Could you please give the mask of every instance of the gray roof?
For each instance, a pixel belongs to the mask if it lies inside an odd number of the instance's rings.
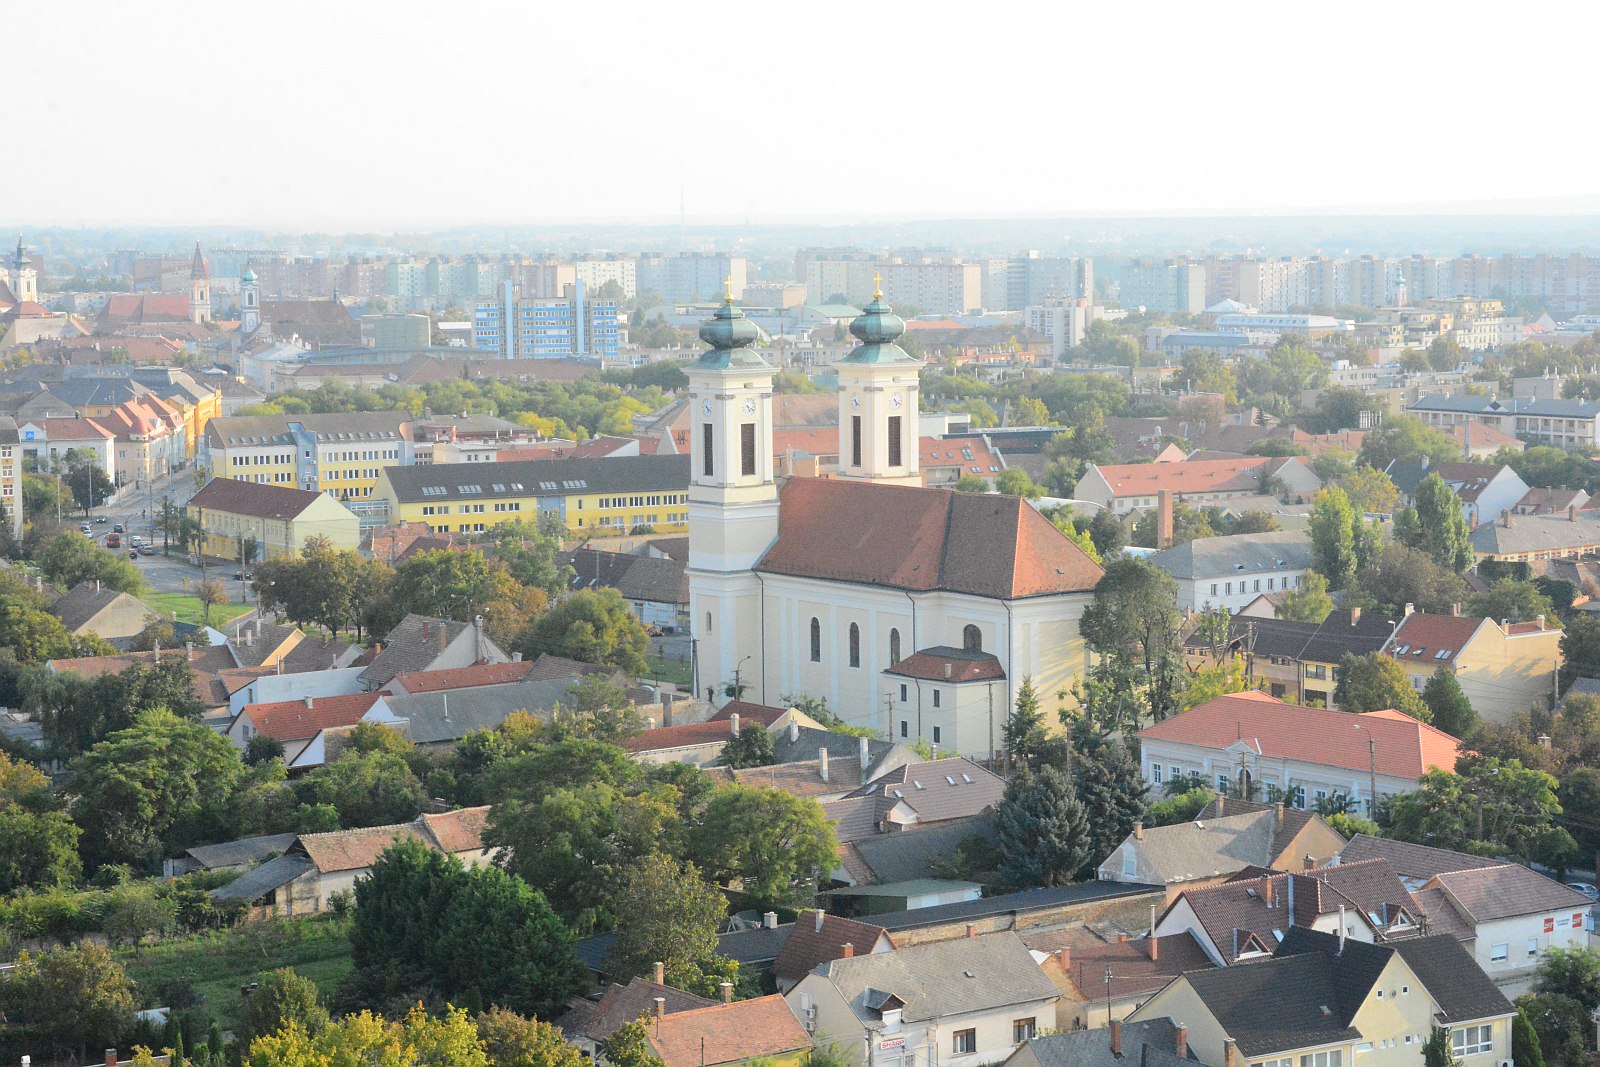
[[[1569,418],[1592,418],[1600,416],[1600,403],[1585,400],[1516,398],[1502,399],[1468,395],[1441,396],[1429,394],[1408,405],[1408,410],[1477,413],[1493,415],[1521,415]]]
[[[1142,840],[1129,836],[1123,843],[1134,842],[1139,859],[1138,868],[1141,875],[1154,875],[1167,884],[1213,878],[1239,871],[1249,866],[1270,866],[1274,857],[1275,813],[1270,809],[1142,829]],[[1110,856],[1101,858],[1100,863],[1118,864],[1121,844]]]
[[[861,737],[796,724],[793,728],[796,738],[790,741],[790,730],[783,730],[773,737],[776,764],[816,760],[820,749],[826,749],[833,759],[859,757]],[[867,738],[868,763],[870,770],[886,770],[890,765],[890,756],[897,763],[917,761],[919,757],[907,746],[874,738]]]
[[[1435,876],[1430,885],[1444,890],[1452,904],[1461,911],[1475,924],[1542,913],[1565,912],[1588,914],[1592,902],[1582,894],[1556,881],[1519,864],[1506,863],[1475,869],[1443,872]]]
[[[97,581],[85,580],[57,599],[51,606],[51,610],[69,632],[75,632],[88,623],[97,615],[123,597],[134,600],[129,594],[101,586]],[[146,614],[154,614],[150,609],[144,608]]]
[[[422,744],[452,741],[474,731],[497,728],[513,712],[524,710],[535,714],[546,713],[557,703],[571,703],[570,691],[573,681],[569,680],[520,682],[387,697],[387,703],[396,716],[408,720],[403,732],[413,743]]]
[[[866,1006],[869,997],[878,993],[892,994],[904,1002],[904,1019],[908,1022],[935,1021],[947,1015],[968,1013],[1057,998],[1059,992],[1041,970],[1020,938],[1013,932],[1008,931],[971,938],[909,946],[892,952],[836,959],[812,972],[827,977],[869,1028],[882,1023]]]
[[[1455,938],[1445,935],[1396,941],[1392,946],[1432,996],[1445,1023],[1458,1023],[1510,1014],[1514,1008],[1501,990],[1474,962],[1472,957]]]
[[[689,483],[689,456],[666,454],[595,459],[581,458],[508,461],[491,464],[457,463],[385,468],[385,473],[399,502],[433,503],[454,500],[479,500],[511,496],[540,496],[549,497],[601,493],[655,492],[685,490]]]
[[[1112,1055],[1109,1028],[1054,1033],[1037,1037],[1020,1047],[1006,1063],[1019,1067],[1134,1067],[1183,1067],[1197,1059],[1191,1047],[1185,1059],[1176,1055],[1177,1027],[1171,1019],[1163,1018],[1124,1023],[1121,1034],[1121,1056]]]
[[[912,809],[922,824],[977,815],[997,804],[1004,794],[1005,781],[962,756],[957,758],[910,763],[893,769],[848,795],[848,798],[874,798],[882,812],[903,803]]]
[[[1375,859],[1385,859],[1402,879],[1426,881],[1439,873],[1480,868],[1499,861],[1462,852],[1358,834],[1339,852],[1339,863],[1346,864]]]
[[[1580,512],[1570,520],[1565,514],[1538,516],[1513,516],[1510,527],[1499,521],[1481,523],[1469,534],[1475,552],[1494,555],[1547,551],[1561,551],[1600,544],[1600,518],[1593,517],[1593,512]]]
[[[849,897],[872,897],[896,899],[955,890],[969,891],[982,889],[981,885],[969,881],[928,877],[920,877],[903,880],[869,885],[846,887],[828,890],[826,895]]]
[[[386,684],[397,674],[407,671],[424,670],[436,660],[441,652],[437,629],[444,627],[446,644],[455,640],[470,624],[412,614],[408,614],[381,642],[381,651],[359,676],[361,682],[373,688]]]
[[[947,821],[930,827],[913,828],[897,833],[878,834],[857,839],[851,844],[878,883],[902,882],[929,876],[935,862],[950,859],[960,843],[973,836],[990,837],[994,831],[992,815],[983,814],[972,817]]]
[[[187,854],[197,860],[204,869],[215,869],[241,866],[262,861],[285,852],[296,836],[293,832],[247,838],[218,844],[198,846],[187,850]]]
[[[1312,550],[1309,535],[1299,531],[1279,531],[1267,533],[1234,535],[1197,539],[1153,554],[1147,560],[1179,579],[1198,580],[1229,577],[1243,573],[1258,573],[1276,570],[1304,570],[1312,565]]]
[[[285,854],[272,859],[225,885],[209,891],[213,899],[251,902],[292,881],[313,868],[313,864],[304,856]]]

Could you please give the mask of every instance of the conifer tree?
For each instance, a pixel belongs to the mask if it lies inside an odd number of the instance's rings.
[[[1465,738],[1478,724],[1478,715],[1449,667],[1441,666],[1434,673],[1422,690],[1422,699],[1432,712],[1432,725],[1457,738]]]
[[[995,814],[996,834],[1001,853],[1000,875],[1007,884],[1020,888],[1064,885],[1074,880],[1089,858],[1089,829],[1086,814],[1071,780],[1059,769],[1047,765],[1017,776],[1009,784]]]

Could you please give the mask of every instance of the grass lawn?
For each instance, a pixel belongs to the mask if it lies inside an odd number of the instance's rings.
[[[661,657],[648,657],[646,676],[656,680],[687,686],[691,680],[691,671],[689,662],[685,660],[666,659]]]
[[[235,1017],[240,1004],[239,987],[256,979],[260,973],[287,966],[315,982],[326,998],[351,968],[346,927],[330,916],[306,919],[251,923],[223,931],[188,936],[145,946],[137,957],[130,948],[118,950],[116,956],[139,987],[138,1007],[166,1006],[158,1000],[161,983],[187,977],[202,995],[214,1018],[226,1029]]]
[[[168,619],[176,615],[176,621],[200,625],[203,621],[203,609],[198,597],[188,593],[149,593],[140,599]],[[213,605],[211,609],[211,625],[220,629],[223,624],[251,609],[249,604],[233,602],[221,605]]]

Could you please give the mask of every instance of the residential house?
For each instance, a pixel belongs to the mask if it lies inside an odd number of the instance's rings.
[[[1125,1023],[1119,1018],[1105,1028],[1052,1033],[1036,1037],[1020,1046],[1004,1063],[1004,1067],[1132,1067],[1187,1067],[1196,1061],[1187,1045],[1187,1027],[1167,1019],[1151,1019],[1136,1023]]]
[[[1308,499],[1322,484],[1301,457],[1244,457],[1221,459],[1189,459],[1179,462],[1115,465],[1090,465],[1075,489],[1076,498],[1101,505],[1119,516],[1156,506],[1159,493],[1170,492],[1175,501],[1198,507],[1261,494],[1274,479],[1295,499]]]
[[[982,897],[984,885],[971,881],[942,877],[918,877],[884,884],[861,884],[830,889],[821,895],[830,907],[850,917],[869,917],[881,914],[895,914],[975,901]]]
[[[533,662],[521,660],[521,653],[516,653],[511,661],[492,663],[476,663],[465,667],[418,671],[406,671],[395,675],[385,686],[385,691],[395,696],[400,696],[471,688],[479,686],[494,686],[512,684],[524,680],[533,667]]]
[[[838,800],[823,805],[824,811],[834,823],[840,843],[848,843],[880,833],[892,832],[976,816],[991,810],[1004,797],[1005,781],[963,756],[950,759],[918,762],[899,766]]]
[[[190,499],[185,509],[202,530],[202,552],[214,558],[243,560],[254,546],[254,559],[297,558],[308,540],[314,536],[327,538],[335,548],[353,550],[359,546],[359,519],[331,496],[291,487],[262,485],[216,477]]]
[[[470,623],[433,618],[412,613],[407,615],[375,646],[373,659],[362,672],[360,678],[369,691],[383,689],[396,675],[406,672],[433,671],[471,666],[480,663],[502,663],[510,659],[483,631],[481,617]]]
[[[1513,509],[1517,516],[1536,515],[1554,515],[1576,519],[1576,512],[1588,507],[1590,495],[1581,488],[1534,487],[1529,490]]]
[[[839,845],[839,865],[833,873],[833,881],[847,886],[896,885],[933,878],[946,868],[957,849],[970,839],[994,840],[993,812],[987,811],[976,815],[945,820],[927,825],[906,827],[894,832],[885,832],[856,837]]]
[[[1505,863],[1442,849],[1357,835],[1336,858],[1340,864],[1385,860],[1402,877],[1425,908],[1431,931],[1456,936],[1468,948],[1480,968],[1498,981],[1515,976],[1534,968],[1551,949],[1587,948],[1591,902],[1588,898],[1555,880],[1516,863]]]
[[[115,476],[118,485],[140,485],[167,474],[183,463],[184,430],[175,411],[163,404],[158,397],[148,396],[119,404],[93,420],[115,435]]]
[[[1087,924],[1063,929],[1047,929],[1021,932],[1022,939],[1060,993],[1052,1030],[1072,1031],[1116,1025],[1156,992],[1184,972],[1216,966],[1190,932],[1134,939],[1120,933],[1105,938]]]
[[[485,847],[481,836],[490,810],[485,806],[434,814],[423,814],[411,822],[359,829],[299,835],[283,854],[270,860],[228,884],[211,891],[212,899],[241,901],[260,908],[265,914],[289,917],[313,914],[326,910],[334,894],[351,891],[385,849],[398,841],[416,841],[476,867],[490,863],[492,850]]]
[[[1381,798],[1415,790],[1419,778],[1430,769],[1454,770],[1461,741],[1395,710],[1382,710],[1354,716],[1342,712],[1286,704],[1255,691],[1221,696],[1140,731],[1142,771],[1154,788],[1176,778],[1197,775],[1220,793],[1263,791],[1270,802],[1282,797],[1289,806],[1303,810],[1312,802],[1343,798],[1370,813],[1374,793]]]
[[[962,477],[979,477],[992,486],[1000,474],[1008,465],[998,447],[984,434],[958,437],[920,437],[918,446],[921,454],[920,466],[925,486],[953,487]],[[835,432],[835,452],[837,452],[837,432]]]
[[[1177,583],[1179,609],[1188,612],[1221,608],[1235,613],[1260,594],[1299,587],[1302,577],[1313,569],[1312,548],[1308,534],[1297,531],[1279,531],[1195,539],[1154,553],[1148,562],[1170,573]]]
[[[231,416],[212,420],[200,441],[199,464],[217,477],[322,493],[357,506],[371,503],[382,467],[415,463],[411,438],[411,418],[404,412],[343,412],[319,414],[264,416]]]
[[[118,482],[116,466],[116,432],[89,418],[40,417],[25,420],[17,427],[23,460],[33,460],[40,471],[52,471],[65,462],[66,453],[78,449],[87,449],[94,453],[97,463],[113,482]]]
[[[688,628],[688,583],[685,562],[672,559],[580,548],[572,552],[557,555],[557,565],[569,566],[573,572],[568,586],[574,590],[606,587],[615,589],[629,605],[640,622],[647,626],[674,630]]]
[[[793,708],[780,708],[741,701],[731,701],[706,722],[649,728],[640,734],[619,740],[618,744],[640,761],[649,764],[681,762],[702,766],[721,761],[723,747],[749,723],[758,723],[771,734],[786,732],[791,723],[820,730],[821,724]]]
[[[1461,449],[1463,459],[1469,461],[1489,459],[1502,449],[1510,449],[1517,452],[1525,451],[1527,446],[1524,441],[1490,425],[1476,422],[1469,422],[1456,425],[1449,433]]]
[[[1185,890],[1167,908],[1154,925],[1158,937],[1188,931],[1217,965],[1227,966],[1272,955],[1290,927],[1306,927],[1338,934],[1369,943],[1418,936],[1424,931],[1424,904],[1413,896],[1386,860],[1374,859],[1358,863],[1277,873],[1251,868],[1222,883]]]
[[[1186,889],[1221,881],[1251,866],[1291,872],[1302,868],[1307,855],[1320,865],[1334,858],[1346,841],[1318,815],[1280,804],[1257,804],[1220,795],[1192,821],[1146,828],[1141,822],[1097,868],[1098,879],[1166,886],[1168,902]]]
[[[1257,615],[1248,610],[1229,619],[1228,643],[1220,652],[1220,659],[1242,656],[1246,678],[1253,686],[1263,686],[1271,696],[1295,704],[1314,707],[1330,707],[1336,683],[1336,669],[1345,654],[1360,656],[1379,652],[1390,637],[1400,620],[1352,609],[1331,612],[1321,623],[1304,623]],[[1219,653],[1201,627],[1194,628],[1185,639],[1185,654],[1194,666],[1219,661]]]
[[[792,932],[774,961],[772,971],[780,993],[787,992],[818,967],[838,959],[893,951],[895,946],[884,928],[869,923],[826,913],[819,908],[808,913],[802,911],[796,921]]]
[[[171,878],[194,870],[213,871],[243,871],[280,855],[292,844],[296,836],[292,832],[246,838],[217,844],[198,846],[187,849],[181,858],[164,860],[163,877]]]
[[[1188,1048],[1208,1067],[1351,1067],[1413,1067],[1421,1059],[1421,1048],[1437,1025],[1448,1028],[1454,1053],[1465,1067],[1492,1067],[1510,1062],[1512,1006],[1454,938],[1438,936],[1377,945],[1294,927],[1272,957],[1248,966],[1197,971],[1181,975],[1132,1014],[1129,1024],[1160,1018],[1179,1020],[1187,1027]]]
[[[890,952],[840,958],[818,967],[785,994],[785,999],[819,1046],[834,1048],[852,1065],[937,1063],[957,1067],[996,1062],[1052,1024],[1058,993],[1015,932],[1008,932],[902,947]]]
[[[274,740],[284,746],[283,762],[290,771],[305,771],[324,764],[329,759],[328,744],[331,735],[365,721],[400,729],[404,721],[393,713],[383,693],[358,693],[351,695],[324,697],[305,696],[300,699],[245,705],[227,726],[226,736],[242,749],[259,735]]]
[[[1425,457],[1419,460],[1395,460],[1385,471],[1399,490],[1406,505],[1414,504],[1417,489],[1429,474],[1437,474],[1460,498],[1464,517],[1470,526],[1492,521],[1508,511],[1515,509],[1529,491],[1529,486],[1508,466],[1502,464],[1465,462],[1433,464]]]
[[[1493,523],[1481,523],[1469,536],[1479,563],[1486,559],[1510,563],[1531,563],[1548,560],[1575,559],[1600,553],[1600,516],[1591,508],[1575,510],[1569,507],[1563,514],[1516,516],[1508,513]]]
[[[228,706],[229,715],[237,715],[246,705],[276,703],[303,698],[308,695],[316,699],[365,693],[359,677],[364,668],[358,665],[281,674],[275,671],[259,674],[231,694]]]
[[[781,996],[773,995],[746,1000],[734,1001],[667,1014],[650,1019],[646,1029],[651,1050],[664,1067],[724,1067],[728,1065],[757,1063],[774,1067],[801,1067],[808,1062],[813,1048],[810,1035]],[[725,985],[725,994],[731,997],[731,986]]]
[[[571,689],[576,679],[524,681],[512,683],[430,691],[406,695],[386,695],[385,699],[392,713],[404,722],[401,732],[421,750],[441,750],[451,748],[456,741],[474,731],[495,729],[514,713],[524,711],[548,721],[557,705],[572,702]]]
[[[1504,400],[1467,394],[1450,396],[1434,395],[1421,396],[1405,409],[1433,428],[1451,432],[1458,426],[1469,422],[1480,423],[1525,441],[1568,449],[1600,446],[1600,403],[1580,399],[1514,398]]]
[[[653,1019],[664,1015],[711,1006],[718,1002],[664,984],[664,966],[657,963],[653,981],[634,976],[626,985],[611,983],[597,1000],[574,998],[557,1022],[565,1037],[589,1058],[594,1059],[599,1045],[623,1026],[647,1016]]]
[[[234,624],[233,634],[224,638],[240,667],[279,671],[285,674],[315,673],[348,667],[358,659],[363,651],[359,646],[325,635],[311,636],[293,625],[266,622],[258,613],[252,621]]]
[[[92,633],[109,642],[123,642],[122,647],[131,639],[138,636],[155,615],[149,607],[130,594],[103,587],[99,579],[83,581],[52,603],[51,611],[72,635],[81,636]]]
[[[1408,603],[1405,617],[1382,651],[1401,664],[1412,687],[1420,692],[1440,667],[1451,671],[1479,716],[1488,721],[1507,721],[1523,711],[1551,708],[1557,694],[1557,680],[1562,660],[1560,644],[1562,631],[1546,623],[1542,616],[1528,622],[1414,612]]]

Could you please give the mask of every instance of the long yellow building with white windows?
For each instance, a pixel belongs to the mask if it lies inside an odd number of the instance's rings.
[[[372,500],[382,468],[414,462],[408,426],[411,417],[406,412],[362,412],[292,416],[235,416],[211,420],[206,429],[202,462],[214,477],[321,492],[352,505]]]

